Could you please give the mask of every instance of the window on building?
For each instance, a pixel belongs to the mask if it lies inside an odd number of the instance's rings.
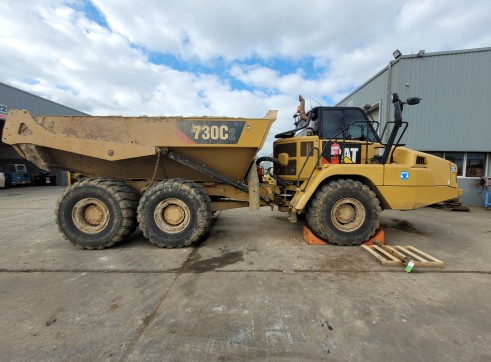
[[[481,177],[486,175],[486,163],[489,163],[488,170],[491,170],[491,156],[487,161],[487,154],[483,152],[453,152],[431,151],[426,151],[426,153],[431,154],[435,156],[443,158],[447,160],[456,164],[458,168],[458,176],[473,177]]]
[[[456,164],[458,168],[458,176],[462,176],[463,174],[464,156],[464,152],[445,152],[444,158],[449,161]]]
[[[466,177],[481,177],[485,175],[485,171],[486,153],[470,152],[467,155],[466,170],[466,174],[465,172]]]

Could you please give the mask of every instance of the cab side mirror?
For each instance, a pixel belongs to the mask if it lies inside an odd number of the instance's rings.
[[[411,97],[406,100],[406,103],[409,105],[415,105],[420,103],[421,99],[422,98],[416,97]]]

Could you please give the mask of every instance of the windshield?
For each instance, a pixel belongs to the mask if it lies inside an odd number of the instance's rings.
[[[378,140],[378,138],[372,126],[365,116],[361,109],[339,109],[334,108],[330,109],[322,109],[322,132],[321,136],[323,139],[338,138],[343,138],[349,140],[356,140],[374,142]]]

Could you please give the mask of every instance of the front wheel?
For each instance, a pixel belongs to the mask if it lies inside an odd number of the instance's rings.
[[[308,223],[314,232],[323,239],[333,244],[342,245],[359,245],[367,240],[374,235],[379,226],[379,217],[381,210],[378,200],[374,192],[370,190],[367,186],[358,181],[340,179],[321,185],[311,199],[307,208],[306,218]]]
[[[174,248],[188,246],[204,237],[211,228],[212,222],[211,200],[204,190],[194,182],[184,179],[168,179],[153,185],[146,191],[140,201],[138,208],[138,220],[144,236],[159,247]]]

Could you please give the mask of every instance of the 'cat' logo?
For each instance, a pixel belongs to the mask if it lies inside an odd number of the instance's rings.
[[[356,143],[344,143],[340,142],[341,156],[342,156],[341,163],[344,164],[360,164],[362,156],[361,151],[361,145]],[[323,144],[323,148],[322,157],[326,160],[330,160],[331,156],[331,143]]]
[[[360,148],[358,147],[346,147],[344,150],[343,164],[344,163],[359,163],[359,160],[358,160]]]

